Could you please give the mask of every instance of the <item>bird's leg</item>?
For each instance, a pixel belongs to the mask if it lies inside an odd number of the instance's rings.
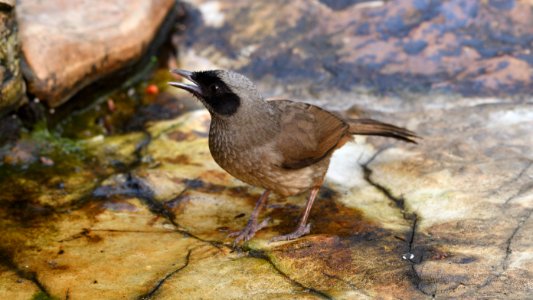
[[[270,190],[266,190],[260,197],[257,202],[253,211],[246,226],[243,230],[229,234],[228,237],[236,237],[236,238],[233,244],[236,245],[241,241],[245,242],[249,240],[254,236],[256,232],[263,228],[267,226],[269,220],[268,218],[264,220],[259,224],[257,219],[260,212],[266,204],[268,197],[270,193]]]
[[[294,232],[288,234],[275,237],[271,239],[271,242],[281,241],[285,241],[295,239],[309,233],[310,231],[311,224],[308,224],[307,221],[309,215],[315,199],[319,191],[320,187],[314,187],[311,191],[308,199],[306,205],[304,212],[301,218],[297,228]]]

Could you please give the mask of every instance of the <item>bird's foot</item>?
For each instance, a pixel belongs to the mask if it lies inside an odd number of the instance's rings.
[[[271,239],[270,242],[285,241],[292,240],[300,237],[309,233],[310,233],[311,225],[309,222],[308,224],[299,226],[294,232],[284,235],[277,236]]]
[[[254,236],[256,232],[262,229],[267,226],[271,218],[267,218],[262,221],[262,222],[258,224],[255,220],[250,220],[246,226],[245,228],[240,231],[231,233],[227,236],[230,237],[236,237],[233,243],[234,248],[238,243],[242,242],[241,241],[245,242],[249,240]]]

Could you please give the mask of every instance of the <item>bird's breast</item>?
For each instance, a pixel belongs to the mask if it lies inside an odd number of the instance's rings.
[[[278,194],[286,196],[298,194],[307,190],[317,184],[322,182],[322,178],[327,170],[329,159],[327,159],[322,163],[299,169],[286,169],[281,167],[283,159],[277,150],[275,140],[266,140],[261,143],[243,143],[243,140],[231,135],[226,132],[220,132],[217,128],[210,130],[209,141],[209,147],[212,155],[217,164],[233,176],[240,180],[252,185],[262,187],[273,191]]]

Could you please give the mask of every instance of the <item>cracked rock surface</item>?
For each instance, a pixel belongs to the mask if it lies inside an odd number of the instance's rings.
[[[188,296],[194,298],[261,298],[344,299],[382,297],[417,298],[436,297],[498,297],[523,298],[531,293],[531,237],[532,182],[533,170],[529,149],[533,143],[526,133],[533,124],[521,112],[531,113],[531,105],[517,100],[513,105],[502,103],[481,104],[445,112],[428,109],[423,115],[416,111],[395,114],[393,119],[413,125],[426,138],[417,146],[359,137],[336,153],[324,187],[310,217],[313,227],[310,235],[292,242],[268,243],[272,236],[289,231],[296,224],[305,196],[287,198],[273,197],[262,217],[271,217],[271,224],[240,250],[232,251],[227,234],[244,226],[262,190],[245,185],[224,172],[210,159],[206,135],[209,119],[206,111],[194,111],[175,119],[151,123],[144,134],[150,137],[138,151],[144,163],[131,165],[128,171],[105,173],[110,175],[74,197],[66,193],[54,194],[55,202],[43,197],[24,202],[20,198],[2,199],[2,252],[1,293],[7,295],[18,287],[30,286],[24,291],[71,299],[98,298],[180,299]],[[135,145],[144,138],[122,135],[99,143],[104,148],[122,138]],[[133,150],[117,154],[115,159],[131,157]]]
[[[292,81],[280,87],[278,75],[258,72],[255,79],[267,94],[290,95],[292,99],[310,100],[349,116],[364,115],[412,129],[423,137],[418,146],[381,138],[359,137],[336,152],[310,217],[311,234],[291,242],[269,243],[271,237],[289,232],[296,224],[307,195],[285,198],[273,195],[260,218],[271,218],[268,226],[240,248],[232,250],[228,234],[243,228],[262,190],[238,181],[219,168],[210,156],[207,141],[209,115],[204,109],[153,120],[130,131],[72,141],[39,131],[23,135],[14,143],[0,149],[0,270],[0,298],[55,297],[61,299],[288,299],[388,299],[473,298],[524,299],[533,294],[532,218],[533,202],[533,98],[519,95],[468,97],[460,94],[429,92],[387,94],[350,90],[329,83],[329,91],[312,89],[310,78],[286,74]],[[226,27],[228,2],[190,0],[192,34]],[[183,67],[216,66],[245,70],[248,63],[240,65],[220,52],[200,51],[203,42],[181,36],[192,51],[180,53]],[[295,0],[296,7],[332,14],[359,9],[382,9],[394,1],[356,1],[357,5],[334,5],[329,1],[312,1],[307,7]],[[243,27],[252,39],[264,27]],[[222,38],[228,47],[243,34]],[[277,10],[254,10],[254,5],[248,12],[260,11],[267,15]],[[497,1],[479,2],[483,5],[504,5]],[[461,81],[449,80],[460,91]],[[481,6],[479,16],[491,11]],[[259,18],[242,19],[245,25]],[[423,22],[438,21],[434,15]],[[444,1],[450,5],[466,1]],[[519,6],[527,1],[512,1]],[[280,13],[281,19],[294,22]],[[475,62],[486,63],[490,57]]]

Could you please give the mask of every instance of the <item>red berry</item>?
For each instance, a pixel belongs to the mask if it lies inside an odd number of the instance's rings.
[[[155,84],[151,84],[147,86],[145,92],[150,95],[154,95],[159,93],[159,89]]]

